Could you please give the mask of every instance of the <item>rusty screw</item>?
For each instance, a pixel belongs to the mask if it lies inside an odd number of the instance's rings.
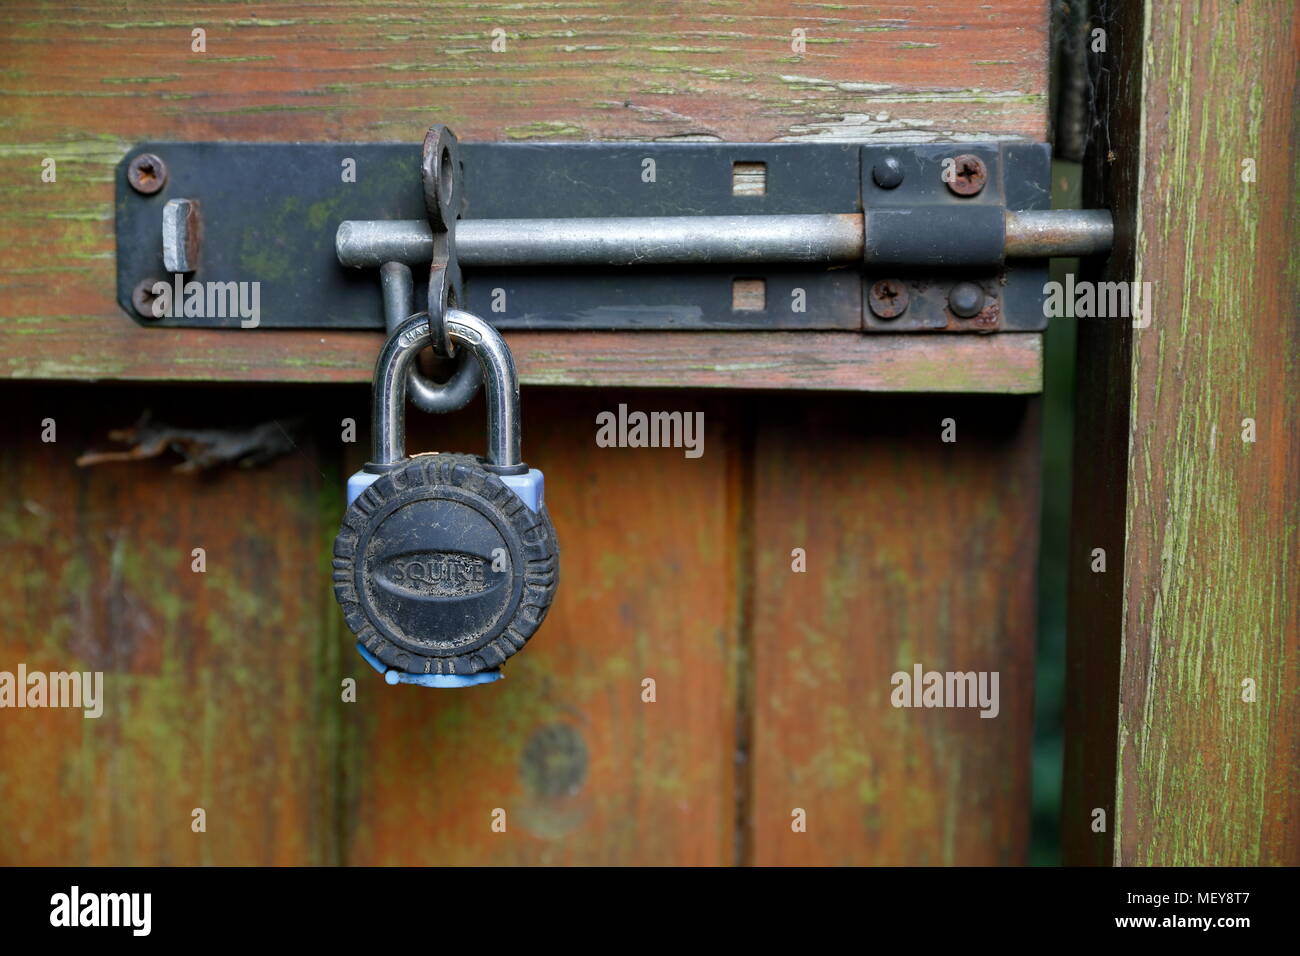
[[[153,307],[157,297],[152,290],[155,284],[162,280],[152,277],[142,281],[135,286],[132,292],[132,303],[136,311],[141,317],[151,320],[156,320],[161,317],[154,314]]]
[[[157,155],[150,153],[142,153],[133,158],[128,167],[127,176],[130,186],[139,193],[146,195],[156,194],[165,184],[167,179],[167,166]]]
[[[876,282],[870,287],[868,299],[871,312],[881,319],[892,319],[902,314],[908,308],[909,296],[907,288],[901,281],[893,279],[884,279]]]
[[[945,175],[945,181],[950,191],[959,196],[974,196],[983,190],[987,179],[987,170],[983,161],[975,155],[965,154],[953,158],[951,178]]]

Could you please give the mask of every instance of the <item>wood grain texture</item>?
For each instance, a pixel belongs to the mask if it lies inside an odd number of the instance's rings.
[[[1082,670],[1074,693],[1100,707],[1116,707],[1113,863],[1128,865],[1300,864],[1300,623],[1296,557],[1300,550],[1300,330],[1295,205],[1297,173],[1296,25],[1290,4],[1147,3],[1145,33],[1136,15],[1116,21],[1129,49],[1146,57],[1142,86],[1127,83],[1114,91],[1112,158],[1133,172],[1107,184],[1128,231],[1113,263],[1115,276],[1152,282],[1153,314],[1150,327],[1087,343],[1098,368],[1127,357],[1127,372],[1108,386],[1119,394],[1081,393],[1081,400],[1101,403],[1132,430],[1122,480],[1092,489],[1125,515],[1122,555],[1111,554],[1108,574],[1122,574],[1119,627],[1085,629],[1071,641],[1107,642],[1118,665],[1118,692],[1107,696],[1105,675]],[[1243,182],[1243,159],[1256,162],[1257,182]],[[1256,441],[1242,440],[1247,417],[1255,422]],[[1257,686],[1255,702],[1242,700],[1247,679]],[[1076,554],[1076,574],[1088,574],[1084,559]]]
[[[168,0],[142,8],[100,1],[84,5],[9,3],[0,32],[4,112],[0,122],[0,213],[7,225],[0,237],[0,373],[9,377],[333,380],[368,370],[374,352],[369,336],[333,337],[321,344],[308,334],[215,334],[138,328],[113,302],[113,168],[132,143],[147,139],[290,141],[419,141],[430,122],[448,123],[466,140],[612,140],[695,139],[762,141],[808,139],[947,141],[1045,138],[1047,5],[1038,0],[988,4],[964,0],[923,8],[895,0],[865,7],[723,0],[711,4],[417,3],[194,4]],[[206,29],[206,53],[191,53],[191,29]],[[791,30],[807,30],[806,52],[791,52]],[[40,181],[45,158],[57,161],[57,182]],[[492,30],[505,30],[506,51],[491,52]]]
[[[1042,389],[1042,347],[1039,333],[1007,333],[995,335],[867,335],[829,332],[751,333],[670,332],[641,334],[606,332],[584,333],[538,332],[508,335],[525,383],[563,385],[647,386],[689,388],[745,388],[904,392],[1037,393]]]
[[[503,682],[453,692],[389,686],[351,651],[360,694],[348,713],[356,745],[348,789],[347,856],[355,864],[730,864],[733,856],[734,653],[736,644],[735,443],[728,434],[726,405],[652,392],[533,392],[526,395],[525,456],[547,474],[546,495],[561,547],[561,580],[548,620],[525,650],[505,664]],[[706,434],[701,458],[686,458],[681,449],[598,448],[594,442],[596,413],[620,402],[634,409],[704,411]],[[443,421],[422,416],[412,424],[411,449],[481,449],[484,430],[473,412]],[[644,678],[656,681],[656,701],[642,701]],[[493,832],[493,811],[504,810],[506,832]]]
[[[750,777],[752,861],[759,864],[1001,865],[1023,863],[1027,856],[1039,489],[1039,404],[1034,399],[852,396],[832,404],[807,400],[764,407],[755,430],[751,530],[754,554],[750,612],[753,672]],[[977,709],[893,707],[891,675],[920,663],[925,671],[998,672],[1000,708],[996,716],[982,719]],[[791,830],[794,808],[806,811],[807,832]],[[793,548],[806,551],[807,571],[792,571]],[[955,420],[956,443],[940,440],[945,418]]]
[[[158,392],[24,387],[32,412],[10,427],[3,475],[24,492],[9,505],[2,555],[9,606],[26,608],[3,643],[4,667],[104,667],[111,698],[100,722],[62,711],[8,713],[0,726],[0,860],[33,863],[283,862],[444,863],[1020,862],[1024,855],[1032,662],[1032,573],[1036,545],[1036,398],[692,395],[672,391],[525,389],[524,453],[544,470],[563,555],[560,593],[545,626],[497,685],[451,693],[385,685],[356,655],[324,585],[343,474],[365,457],[365,435],[345,446],[334,429],[344,416],[363,418],[369,401],[363,388],[177,394],[173,414],[196,410],[218,421],[255,412],[307,413],[314,443],[267,470],[185,478],[154,462],[75,471],[70,459],[159,399]],[[915,660],[932,668],[999,669],[1002,711],[991,721],[967,711],[895,711],[888,706],[889,674]],[[594,446],[595,413],[624,402],[634,409],[704,411],[704,457],[688,460],[679,449],[604,449]],[[411,417],[410,450],[483,448],[482,401],[450,418]],[[75,432],[46,447],[34,436],[46,409]],[[208,574],[188,572],[189,547],[208,541]],[[209,834],[190,834],[187,814],[196,805],[209,810]],[[788,833],[790,807],[810,812],[809,833]],[[808,549],[809,573],[789,573],[790,546]],[[937,441],[941,418],[958,419],[957,445]],[[341,700],[340,678],[357,679],[357,703]],[[656,702],[641,700],[643,678],[656,679]],[[490,829],[496,808],[506,810],[506,833]]]
[[[510,337],[525,383],[585,387],[524,389],[524,455],[544,470],[563,555],[559,595],[545,626],[497,685],[447,693],[386,685],[354,654],[328,590],[328,558],[348,469],[365,451],[337,441],[342,416],[364,420],[377,335],[141,330],[113,302],[112,167],[142,138],[417,142],[430,122],[447,122],[466,139],[943,140],[1045,138],[1047,5],[1039,0],[847,7],[727,0],[706,4],[437,3],[187,4],[166,0],[152,6],[9,4],[0,31],[0,174],[0,375],[14,379],[149,380],[148,391],[12,386],[0,467],[17,493],[0,510],[0,591],[19,622],[0,642],[5,659],[50,667],[103,662],[120,708],[95,723],[64,711],[0,721],[0,861],[38,863],[638,863],[1015,861],[1024,857],[1033,577],[1036,399],[690,394],[678,388],[820,388],[872,391],[1039,391],[1040,336],[654,335],[521,333]],[[316,422],[310,443],[269,469],[188,480],[152,463],[75,472],[70,460],[148,403],[223,424],[296,406]],[[876,683],[900,659],[1003,670],[1002,714],[886,711],[877,727]],[[706,412],[706,453],[594,447],[594,413],[618,406]],[[448,419],[411,416],[411,450],[482,448],[482,404]],[[312,382],[310,389],[164,391],[163,381]],[[787,536],[808,540],[814,571],[789,583]],[[75,436],[48,447],[37,438],[47,403]],[[964,422],[957,447],[933,442],[941,406]],[[208,575],[191,575],[186,558],[196,539],[211,540]],[[788,834],[790,805],[809,808],[809,834]],[[208,834],[191,834],[188,812],[206,806]],[[207,28],[207,54],[190,53],[192,27]],[[358,702],[340,700],[342,676],[357,678]],[[793,28],[808,29],[807,53],[790,53]],[[490,53],[490,30],[506,29],[508,52]],[[58,160],[58,182],[40,183],[43,158]],[[657,680],[657,702],[641,701],[643,677]],[[496,807],[507,811],[505,834],[490,829]]]
[[[321,613],[327,533],[332,537],[339,512],[336,467],[326,471],[311,441],[265,470],[194,476],[171,472],[175,459],[77,469],[73,460],[86,449],[111,447],[106,431],[133,422],[147,402],[174,422],[221,407],[224,421],[286,408],[282,399],[189,392],[160,407],[157,393],[25,387],[21,396],[9,385],[0,454],[0,475],[11,492],[0,505],[0,601],[6,610],[0,670],[103,672],[103,716],[87,720],[80,709],[7,709],[0,711],[0,863],[32,865],[245,864],[320,864],[338,861],[335,796],[339,720],[322,699],[338,696],[339,624]],[[192,571],[192,548],[206,549],[206,572]],[[191,831],[193,809],[206,811],[206,833]],[[42,442],[43,419],[54,419],[57,442]]]
[[[904,392],[1037,393],[1042,388],[1042,345],[1040,333],[1007,333],[991,336],[934,334],[862,335],[855,333],[588,332],[582,333],[521,331],[506,334],[523,385],[551,385],[694,388],[754,388]],[[219,370],[247,381],[371,382],[380,341],[379,333],[326,333],[309,335],[311,354],[301,332],[259,332],[266,347]],[[229,336],[223,332],[159,330],[163,339],[109,371],[98,358],[83,366],[75,365],[73,341],[49,364],[32,368],[26,355],[10,355],[2,359],[16,377],[54,377],[77,374],[94,378],[175,381],[206,379],[230,357],[220,344]]]

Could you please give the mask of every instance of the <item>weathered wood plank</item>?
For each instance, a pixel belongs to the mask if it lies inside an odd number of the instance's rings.
[[[995,335],[902,334],[881,336],[828,332],[761,333],[588,333],[580,335],[561,333],[519,333],[507,337],[519,358],[523,381],[540,384],[790,389],[889,392],[952,392],[1037,393],[1042,389],[1042,347],[1039,333],[1006,333]]]
[[[1080,342],[1088,373],[1079,395],[1087,442],[1128,429],[1127,455],[1100,469],[1085,458],[1075,496],[1100,500],[1079,515],[1073,547],[1071,732],[1078,743],[1067,755],[1066,839],[1068,859],[1129,865],[1300,864],[1300,618],[1296,557],[1300,552],[1300,331],[1295,185],[1300,134],[1296,110],[1297,30],[1290,4],[1145,4],[1146,22],[1131,8],[1108,26],[1115,55],[1108,141],[1096,153],[1102,201],[1114,203],[1121,238],[1108,278],[1151,282],[1152,316],[1149,328],[1095,330]],[[1106,584],[1089,582],[1093,547],[1107,548]],[[1091,831],[1094,807],[1109,814],[1105,833]],[[1085,732],[1112,725],[1110,739]],[[1099,771],[1110,761],[1109,786]]]
[[[190,391],[159,408],[159,395],[122,390],[26,387],[1,424],[0,475],[11,492],[0,505],[0,603],[6,611],[0,670],[103,672],[102,716],[88,720],[79,709],[5,709],[0,712],[0,862],[11,865],[320,864],[338,861],[335,783],[338,712],[321,701],[337,700],[340,653],[336,615],[323,616],[324,553],[339,513],[337,468],[325,465],[311,440],[264,470],[226,470],[218,476],[191,476],[170,471],[176,459],[77,468],[74,459],[86,449],[110,447],[106,430],[131,424],[148,402],[177,423],[222,408],[220,424],[287,411],[283,393],[234,396]],[[193,809],[206,811],[206,833],[191,831]],[[42,442],[43,419],[54,419],[57,442]],[[194,572],[192,549],[205,548],[206,572]]]
[[[694,388],[779,388],[892,392],[1039,392],[1042,384],[1041,336],[1037,333],[1007,333],[989,336],[936,334],[865,335],[833,332],[788,333],[670,332],[514,332],[506,334],[523,384],[639,386]],[[121,335],[120,355],[87,354],[74,333],[41,335],[49,358],[33,366],[29,354],[11,354],[2,359],[13,377],[70,377],[176,381],[230,376],[249,381],[369,382],[381,339],[378,333],[245,332],[265,345],[257,350],[233,354],[224,346],[231,333],[201,330],[145,330],[132,326]]]
[[[1047,12],[1034,0],[1016,0],[993,7],[975,0],[956,0],[921,12],[903,0],[889,0],[866,7],[815,6],[771,0],[719,0],[710,4],[540,3],[486,2],[268,3],[257,8],[162,0],[143,17],[106,1],[76,6],[11,3],[3,44],[17,116],[30,143],[109,131],[128,138],[158,138],[162,125],[189,139],[241,138],[251,131],[272,140],[354,138],[416,141],[430,121],[449,123],[468,139],[650,139],[680,137],[760,141],[818,136],[856,139],[885,133],[908,140],[1004,137],[1045,138]],[[191,30],[205,28],[207,53],[192,53]],[[794,29],[806,30],[806,51],[792,50]],[[504,31],[504,50],[493,52],[494,29]]]
[[[561,584],[546,623],[528,647],[504,666],[504,681],[455,691],[388,686],[351,650],[346,651],[359,683],[358,703],[345,706],[357,749],[350,754],[346,858],[354,864],[730,864],[733,858],[735,585],[735,443],[729,436],[727,406],[674,393],[670,404],[662,392],[530,392],[526,394],[524,452],[530,463],[546,470],[546,497],[556,525],[562,556]],[[633,409],[704,411],[706,435],[701,458],[686,458],[682,449],[596,448],[595,413],[621,402]],[[443,419],[413,417],[410,449],[481,449],[485,440],[478,413]],[[643,701],[643,679],[655,680],[656,702]],[[492,831],[496,809],[505,811],[505,832]]]
[[[905,557],[951,569],[947,594],[960,621],[996,611],[1007,643],[974,632],[968,643],[1012,679],[1025,676],[1023,584],[957,565],[948,548],[958,539],[971,560],[1017,561],[999,515],[977,507],[1020,489],[1014,507],[1032,512],[1037,486],[1023,479],[1033,431],[1000,432],[1001,414],[1034,401],[962,399],[959,407],[993,411],[970,431],[993,463],[974,469],[969,490],[908,428],[854,415],[914,401],[811,396],[787,416],[783,398],[527,389],[524,454],[548,472],[548,495],[564,549],[563,584],[547,624],[498,686],[449,693],[387,687],[354,656],[325,588],[342,475],[331,435],[266,472],[234,473],[191,486],[150,465],[82,473],[26,435],[2,461],[16,495],[5,522],[22,532],[2,549],[9,576],[2,596],[28,609],[5,646],[37,661],[79,659],[82,633],[134,683],[118,746],[88,742],[79,716],[30,744],[38,727],[0,722],[0,856],[7,862],[727,863],[736,860],[842,861],[865,826],[871,859],[1015,860],[1023,855],[1024,772],[1006,748],[1027,745],[1019,696],[988,729],[906,727],[914,749],[929,756],[914,795],[935,787],[922,809],[872,803],[851,776],[868,753],[898,782],[909,745],[842,731],[835,721],[861,704],[841,687],[809,733],[827,762],[805,772],[789,710],[811,705],[776,682],[785,647],[738,606],[759,573],[783,586],[755,536],[781,546],[782,506],[812,528],[807,540],[850,564],[871,559],[869,535],[853,541],[828,524],[833,513],[865,535],[865,522],[827,505],[869,475],[868,511],[900,536],[913,524],[930,537],[898,546]],[[0,37],[6,76],[0,152],[0,342],[6,378],[364,382],[370,377],[377,336],[139,330],[113,303],[112,166],[142,138],[418,141],[429,122],[449,122],[465,139],[1042,139],[1045,131],[1047,5],[1023,0],[992,7],[969,0],[922,9],[894,0],[859,9],[727,0],[707,5],[343,3],[241,7],[162,2],[146,18],[107,3],[69,8],[10,4]],[[871,390],[1038,391],[1039,336],[571,336],[511,335],[526,383],[703,386],[808,386]],[[679,451],[596,449],[586,428],[622,400],[636,407],[706,410],[706,456],[685,460]],[[160,588],[153,567],[200,532],[248,559],[212,592],[190,579]],[[482,448],[481,409],[443,420],[413,415],[411,448]],[[939,623],[897,612],[878,648],[948,651]],[[58,417],[102,405],[87,430],[133,419],[97,391],[70,393]],[[918,828],[965,812],[974,787],[974,832],[936,843]],[[836,631],[848,688],[879,668]],[[825,630],[844,620],[841,601],[874,615],[864,600],[834,593],[810,617]],[[811,808],[810,843],[784,846],[793,796]],[[787,451],[799,462],[806,498],[780,489],[774,459]],[[209,842],[189,832],[186,813],[208,799]],[[913,845],[880,836],[881,820],[903,819]],[[145,569],[115,571],[118,541],[126,556],[145,550]],[[954,771],[941,760],[966,743],[980,758]],[[765,610],[793,619],[794,597],[769,594]],[[358,703],[339,700],[340,671],[359,678]],[[47,614],[32,596],[53,579],[60,604]],[[347,412],[363,420],[368,404],[360,387],[347,394]],[[269,670],[254,676],[249,662],[273,638]],[[189,53],[191,27],[208,29],[208,53]],[[984,552],[970,527],[988,520],[995,546]],[[808,28],[808,54],[789,52],[794,27]],[[743,741],[754,769],[737,775],[735,743]],[[508,52],[489,52],[490,30],[506,29]],[[58,182],[40,183],[43,158],[58,160]],[[44,390],[26,384],[16,402],[40,404]],[[644,676],[658,680],[656,704],[641,701]],[[996,792],[987,761],[1011,765]],[[507,833],[490,830],[495,807],[508,810]],[[193,400],[238,405],[228,392]],[[950,452],[962,470],[975,450]],[[302,403],[335,401],[317,388]],[[762,650],[756,684],[744,675]]]
[[[333,338],[325,345],[306,335],[175,333],[137,328],[115,305],[113,267],[113,167],[132,143],[145,139],[193,139],[418,142],[430,122],[448,123],[466,140],[635,140],[680,138],[764,141],[816,138],[891,141],[1045,138],[1047,5],[1035,0],[990,5],[964,0],[921,9],[899,0],[859,7],[723,0],[705,5],[596,3],[274,3],[246,8],[162,0],[143,14],[106,2],[83,5],[9,4],[0,32],[0,61],[4,61],[0,212],[8,227],[0,235],[0,375],[36,378],[180,378],[334,380],[342,369],[367,372],[374,352],[368,337]],[[206,29],[206,53],[191,52],[191,29]],[[57,182],[40,180],[46,157],[57,161]],[[807,30],[806,52],[791,51],[794,29]],[[505,30],[505,52],[491,52],[492,30]]]
[[[1006,865],[1025,862],[1027,852],[1039,497],[1039,407],[1036,398],[797,397],[757,408],[752,512],[745,521],[753,536],[752,631],[751,860],[760,864]],[[997,716],[982,718],[978,709],[894,708],[892,674],[923,671],[998,672]],[[956,442],[942,442],[943,420],[954,419]],[[806,572],[793,571],[794,548],[806,553]],[[806,833],[792,829],[796,808],[806,812]]]

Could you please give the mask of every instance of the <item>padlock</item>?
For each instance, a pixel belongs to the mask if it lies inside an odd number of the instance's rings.
[[[488,447],[486,457],[446,453],[405,454],[405,410],[407,373],[415,357],[433,338],[426,312],[410,317],[392,332],[378,358],[373,389],[373,460],[348,480],[348,506],[334,547],[334,590],[362,656],[389,681],[447,688],[488,682],[501,678],[500,666],[530,639],[547,614],[558,585],[558,541],[544,501],[544,475],[521,462],[518,381],[511,353],[497,329],[470,313],[449,308],[443,321],[453,341],[471,352],[481,365],[488,406]]]

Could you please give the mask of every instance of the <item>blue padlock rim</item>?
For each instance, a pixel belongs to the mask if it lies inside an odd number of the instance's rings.
[[[363,658],[379,673],[384,676],[386,683],[393,685],[403,683],[436,688],[457,688],[489,683],[501,680],[504,676],[500,669],[487,670],[474,674],[466,675],[412,674],[390,668],[379,660],[358,641],[356,648]]]
[[[526,474],[497,476],[534,514],[538,513],[545,502],[544,491],[544,475],[539,469],[531,468]],[[382,475],[362,470],[355,473],[348,479],[346,489],[346,506],[350,506],[362,492]]]

